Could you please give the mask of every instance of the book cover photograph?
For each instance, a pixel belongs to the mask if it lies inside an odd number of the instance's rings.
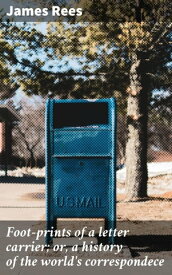
[[[172,5],[171,0],[98,0],[57,0],[53,1],[45,0],[9,0],[0,2],[0,263],[0,275],[15,274],[109,274],[171,274],[172,262],[172,90]]]

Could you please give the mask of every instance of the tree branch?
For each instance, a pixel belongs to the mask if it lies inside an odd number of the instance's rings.
[[[101,72],[97,73],[87,72],[76,72],[72,70],[70,70],[67,72],[56,72],[44,71],[40,70],[40,68],[36,66],[31,64],[32,63],[27,63],[27,64],[24,62],[17,60],[17,57],[15,61],[20,64],[26,67],[28,67],[38,71],[43,74],[46,73],[44,74],[54,75],[58,77],[58,76],[60,77],[61,76],[65,77],[66,76],[70,77],[75,76],[87,76],[85,77],[92,76],[101,75],[105,75],[110,74],[106,72],[106,73]]]
[[[164,29],[158,37],[152,44],[149,48],[148,50],[153,50],[153,49],[155,46],[156,45],[160,42],[161,38],[166,35],[166,33],[170,30],[168,29],[172,28],[172,23],[171,23],[168,25],[165,24],[166,28],[165,26],[165,29],[163,24],[162,29]]]

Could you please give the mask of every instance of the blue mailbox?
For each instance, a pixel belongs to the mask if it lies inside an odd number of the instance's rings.
[[[46,106],[46,209],[47,229],[56,228],[56,220],[59,218],[105,218],[105,223],[106,229],[115,228],[115,187],[116,161],[115,150],[116,146],[115,127],[116,113],[115,100],[111,98],[109,99],[87,100],[64,100],[48,99]],[[52,237],[48,236],[46,240],[48,244],[52,243]],[[110,236],[109,242],[113,243],[114,239]]]

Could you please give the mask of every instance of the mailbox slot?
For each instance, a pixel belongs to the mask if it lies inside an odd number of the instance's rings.
[[[84,127],[100,125],[107,125],[108,123],[108,104],[105,102],[96,103],[92,102],[88,102],[82,103],[84,102],[80,103],[55,103],[54,106],[53,116],[54,118],[54,128],[75,127]]]

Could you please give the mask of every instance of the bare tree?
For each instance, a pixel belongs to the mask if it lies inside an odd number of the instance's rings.
[[[13,131],[14,149],[14,154],[18,157],[24,159],[25,161],[26,166],[30,166],[32,167],[37,166],[37,161],[41,159],[44,159],[44,106],[45,105],[41,104],[38,106],[28,104],[26,101],[22,101],[21,104],[20,116],[21,118],[17,125],[15,126]]]

